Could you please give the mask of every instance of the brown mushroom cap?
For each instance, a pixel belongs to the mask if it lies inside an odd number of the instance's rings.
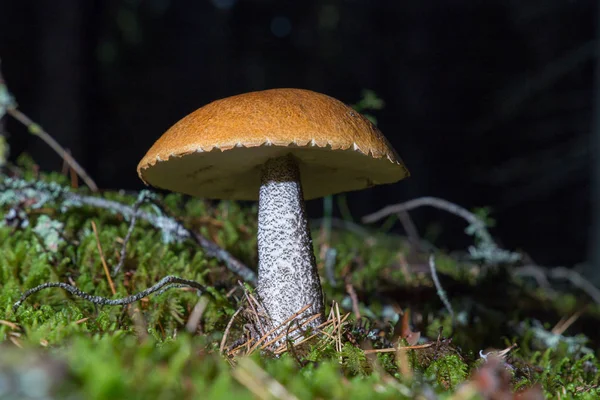
[[[373,185],[396,182],[408,176],[409,172],[381,132],[367,119],[338,100],[322,94],[302,89],[273,89],[239,95],[215,101],[199,109],[180,120],[156,141],[138,165],[138,174],[145,183],[161,188],[205,198],[247,200],[258,200],[262,164],[269,159],[291,154],[298,160],[305,200],[342,192],[362,189]]]

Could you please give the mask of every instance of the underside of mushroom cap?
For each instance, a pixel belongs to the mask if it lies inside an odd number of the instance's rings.
[[[357,112],[337,100],[325,95],[302,89],[274,89],[248,93],[219,100],[202,107],[178,122],[159,138],[138,165],[138,173],[143,181],[153,186],[205,198],[247,200],[257,200],[262,165],[269,159],[291,154],[298,160],[305,199],[310,199],[336,193],[362,189],[373,185],[395,182],[409,176],[408,171],[389,143],[373,124]]]

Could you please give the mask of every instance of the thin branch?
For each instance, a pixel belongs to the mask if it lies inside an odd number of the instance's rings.
[[[196,289],[200,292],[204,292],[205,288],[197,282],[173,276],[166,276],[153,286],[145,290],[133,295],[118,299],[110,299],[100,296],[91,295],[80,290],[74,286],[68,284],[57,282],[49,282],[35,287],[26,291],[13,306],[13,312],[16,312],[26,299],[32,295],[44,289],[57,287],[61,288],[74,295],[82,298],[97,305],[128,305],[156,292],[160,294],[170,289],[180,287],[191,287]]]
[[[557,335],[561,335],[574,323],[579,319],[585,310],[585,306],[575,312],[569,317],[564,317],[551,329],[550,333]]]
[[[29,132],[43,140],[48,145],[71,166],[71,167],[81,178],[93,192],[98,192],[98,187],[82,166],[48,133],[39,125],[34,122],[26,115],[16,108],[8,108],[7,113],[27,127]]]
[[[83,168],[56,140],[39,125],[32,120],[25,114],[19,110],[16,103],[9,93],[0,70],[0,89],[4,89],[7,93],[7,95],[4,103],[0,104],[0,108],[5,108],[7,114],[11,116],[25,126],[30,133],[40,138],[56,152],[62,159],[68,163],[71,167],[82,179],[93,192],[97,192],[98,188],[96,184]]]
[[[145,195],[145,191],[140,193],[138,198],[132,209],[133,212],[131,216],[130,223],[127,233],[123,241],[122,247],[120,252],[120,256],[118,264],[113,269],[112,275],[115,276],[119,273],[123,266],[125,262],[126,256],[126,248],[134,229],[138,215],[138,211],[143,202],[146,200],[147,196]]]
[[[431,347],[437,343],[433,342],[430,342],[428,343],[419,345],[405,346],[400,346],[396,348],[374,349],[363,350],[364,354],[379,353],[386,353],[395,352],[399,350],[412,350],[423,349]]]
[[[405,202],[387,206],[377,212],[367,215],[362,218],[363,223],[372,223],[382,219],[392,214],[397,214],[421,207],[428,206],[443,210],[462,218],[470,224],[484,227],[483,222],[474,214],[462,207],[458,205],[443,199],[434,197],[422,197]]]
[[[241,262],[216,244],[203,236],[186,228],[174,218],[162,215],[157,215],[140,210],[136,213],[138,218],[147,222],[157,228],[162,230],[165,234],[174,236],[178,240],[183,240],[190,239],[202,248],[207,256],[215,258],[225,263],[228,269],[241,277],[246,281],[255,284],[257,280],[255,272]],[[117,211],[124,216],[132,218],[135,212],[132,207],[113,201],[90,196],[81,196],[74,193],[69,193],[68,197],[73,200],[80,201],[82,204],[99,208]]]
[[[203,249],[206,256],[215,258],[224,263],[229,270],[251,284],[256,284],[257,280],[256,273],[243,263],[228,252],[200,234],[186,228],[174,218],[167,215],[164,211],[160,213],[153,213],[141,210],[136,211],[134,207],[114,201],[92,196],[84,196],[54,184],[48,184],[40,181],[36,182],[29,182],[19,179],[6,178],[0,185],[0,191],[13,190],[17,195],[10,198],[6,203],[18,203],[25,202],[32,204],[31,208],[38,208],[50,201],[62,202],[63,210],[72,207],[82,207],[87,206],[111,211],[120,214],[127,219],[132,219],[135,215],[139,219],[145,221],[161,231],[166,241],[174,240],[180,242],[190,239]]]
[[[454,311],[447,297],[447,295],[440,282],[438,277],[436,268],[434,255],[430,255],[429,260],[429,264],[431,275],[439,297],[448,311],[453,321],[455,317]]]
[[[475,214],[456,204],[440,198],[432,197],[422,197],[402,203],[387,206],[376,212],[363,217],[363,223],[372,223],[382,219],[392,214],[399,214],[420,207],[427,206],[443,210],[455,215],[463,219],[469,223],[469,227],[466,229],[467,234],[473,235],[478,240],[475,247],[471,246],[469,249],[470,256],[476,259],[483,259],[492,264],[503,262],[511,263],[517,261],[521,258],[520,254],[511,252],[500,248],[496,243],[487,229],[485,222]]]
[[[410,241],[413,245],[422,249],[420,236],[416,227],[412,219],[407,211],[403,211],[398,213],[397,214],[399,219]]]
[[[527,265],[515,269],[513,274],[517,276],[533,276],[539,283],[539,276],[542,275],[554,279],[566,279],[574,286],[580,289],[592,298],[595,303],[600,304],[600,290],[586,278],[584,277],[576,271],[563,267],[555,267],[549,268],[532,265]],[[547,282],[547,280],[542,280],[542,282]]]

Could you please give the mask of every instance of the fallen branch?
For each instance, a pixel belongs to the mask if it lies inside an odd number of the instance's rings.
[[[507,262],[509,263],[518,261],[522,255],[502,249],[497,245],[492,236],[487,229],[486,224],[483,220],[473,213],[458,205],[443,199],[432,197],[422,197],[402,203],[387,206],[377,212],[367,215],[362,218],[362,223],[372,223],[382,219],[392,214],[400,214],[419,207],[428,206],[446,211],[463,219],[469,223],[466,233],[473,236],[478,240],[475,246],[469,247],[470,256],[476,259],[483,259],[492,264]]]
[[[162,232],[164,242],[191,240],[204,250],[205,254],[224,263],[228,269],[249,283],[256,284],[256,273],[228,252],[200,234],[186,228],[174,218],[169,216],[159,205],[152,203],[158,214],[142,210],[137,210],[131,206],[114,201],[92,196],[80,195],[54,183],[46,183],[41,181],[29,182],[19,179],[6,178],[0,185],[0,204],[28,204],[32,208],[40,208],[49,201],[61,202],[61,211],[65,211],[69,208],[87,206],[111,211],[120,214],[126,219],[138,218],[145,221]],[[147,190],[144,196],[153,197]],[[9,195],[8,191],[13,191]]]
[[[204,292],[205,288],[197,282],[173,276],[166,276],[153,286],[145,290],[133,295],[118,299],[110,299],[100,296],[91,295],[80,290],[74,286],[68,284],[57,282],[51,282],[45,283],[28,290],[22,295],[18,301],[13,304],[13,312],[16,312],[26,299],[32,295],[44,289],[58,287],[63,289],[74,295],[98,305],[128,305],[156,292],[161,294],[170,289],[181,287],[191,287],[196,289],[201,292]]]

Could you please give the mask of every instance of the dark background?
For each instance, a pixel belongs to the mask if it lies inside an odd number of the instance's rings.
[[[300,87],[326,93],[348,103],[359,102],[363,88],[375,91],[386,103],[384,109],[371,112],[414,175],[407,181],[348,195],[349,208],[356,218],[390,204],[430,194],[470,207],[491,206],[498,223],[493,232],[504,246],[526,250],[539,265],[595,263],[600,259],[595,243],[600,195],[595,160],[600,134],[594,123],[597,6],[595,0],[458,0],[446,1],[348,0],[298,1],[242,0],[16,1],[0,0],[0,55],[5,78],[21,109],[38,122],[74,155],[102,188],[142,188],[134,169],[145,152],[168,127],[189,112],[215,99],[247,91],[279,87]],[[437,225],[443,232],[435,243],[451,249],[468,245],[463,221],[435,210],[418,210],[411,214],[423,234]],[[62,161],[44,144],[12,120],[6,123],[13,158],[25,150],[45,169],[59,169]],[[321,214],[322,204],[318,199],[308,206],[313,217]]]

